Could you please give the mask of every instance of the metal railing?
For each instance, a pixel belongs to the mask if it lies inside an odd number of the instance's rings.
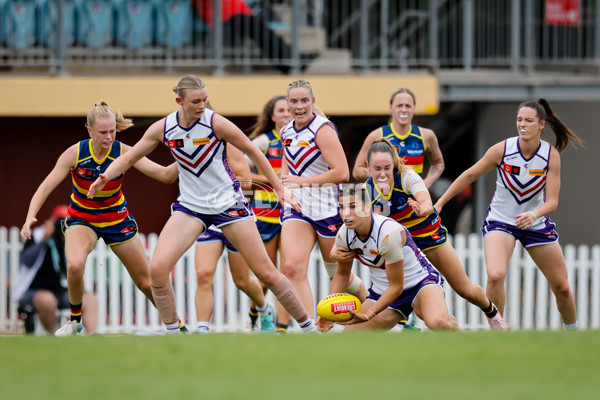
[[[224,2],[214,0],[0,0],[0,68],[6,70],[30,70],[42,73],[77,73],[78,68],[100,67],[103,72],[139,73],[141,68],[160,69],[207,67],[214,74],[222,74],[233,68],[248,73],[270,65],[284,71],[300,72],[315,55],[325,56],[329,50],[348,52],[349,69],[372,70],[458,69],[468,71],[476,68],[532,71],[565,68],[578,71],[596,73],[600,62],[600,0],[580,0],[573,21],[561,20],[548,9],[554,2],[542,0],[246,0],[248,6],[236,14],[253,14],[249,17],[227,18],[232,14]]]

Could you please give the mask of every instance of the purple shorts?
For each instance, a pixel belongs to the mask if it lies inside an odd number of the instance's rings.
[[[416,297],[423,288],[430,285],[437,285],[443,288],[443,284],[444,280],[438,272],[432,270],[427,277],[426,277],[415,286],[405,290],[401,294],[388,308],[399,312],[402,316],[402,320],[406,320],[413,311],[413,304]],[[365,298],[376,301],[382,296],[376,293],[369,287],[369,295]]]
[[[238,252],[236,248],[233,245],[225,236],[222,232],[215,231],[211,229],[207,229],[197,238],[196,242],[197,244],[213,242],[222,242],[225,246],[229,252],[237,254]]]
[[[253,213],[249,205],[246,203],[240,208],[239,206],[235,206],[224,211],[218,214],[206,214],[198,213],[189,209],[177,202],[174,202],[171,207],[171,213],[180,212],[197,219],[207,228],[212,225],[219,227],[248,218],[253,218]]]
[[[343,222],[339,214],[335,215],[335,216],[316,221],[309,218],[291,208],[287,208],[280,216],[280,222],[283,226],[283,223],[289,220],[299,220],[309,224],[313,227],[318,235],[327,238],[335,238],[335,237]]]
[[[496,231],[508,234],[520,241],[525,248],[538,245],[543,245],[558,242],[559,236],[555,229],[555,224],[549,217],[546,221],[546,227],[540,230],[520,229],[516,227],[516,226],[489,220],[484,220],[484,224],[481,229],[484,237],[488,233]]]

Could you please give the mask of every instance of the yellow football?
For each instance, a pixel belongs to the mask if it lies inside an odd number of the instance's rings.
[[[335,293],[337,294],[332,294],[322,299],[317,306],[317,313],[322,318],[331,321],[348,321],[352,316],[349,311],[351,310],[357,313],[361,310],[361,302],[357,297],[346,293]]]

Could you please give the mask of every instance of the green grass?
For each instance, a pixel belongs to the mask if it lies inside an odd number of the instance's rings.
[[[600,331],[557,332],[399,333],[354,333],[319,335],[262,335],[228,334],[145,337],[128,336],[116,337],[95,336],[66,338],[42,337],[0,337],[0,398],[5,399],[214,399],[386,399],[390,398],[462,400],[467,399],[584,399],[597,397],[600,377]]]

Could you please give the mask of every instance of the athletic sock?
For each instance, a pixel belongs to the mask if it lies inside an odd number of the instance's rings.
[[[317,332],[317,328],[312,318],[308,318],[307,320],[299,324],[304,333],[308,333],[313,332]]]
[[[576,330],[578,329],[578,325],[577,320],[575,323],[571,324],[565,324],[563,323],[564,328],[567,330]]]
[[[265,300],[265,305],[264,303],[263,307],[256,307],[256,312],[257,310],[260,316],[265,316],[269,314],[269,309],[268,304]]]
[[[75,305],[71,303],[70,302],[71,315],[70,320],[72,321],[76,321],[81,324],[82,307],[82,303]]]
[[[180,330],[179,321],[176,321],[176,322],[169,324],[165,324],[167,332],[168,333],[180,333]]]
[[[488,307],[484,309],[482,307],[482,311],[485,313],[486,317],[491,319],[491,318],[495,317],[498,312],[498,311],[495,305],[490,301],[489,300],[489,305]]]
[[[281,323],[278,322],[276,325],[276,333],[286,333],[289,326],[289,324],[285,324]]]
[[[197,332],[200,333],[209,333],[210,329],[210,322],[206,321],[198,321],[197,324]]]

